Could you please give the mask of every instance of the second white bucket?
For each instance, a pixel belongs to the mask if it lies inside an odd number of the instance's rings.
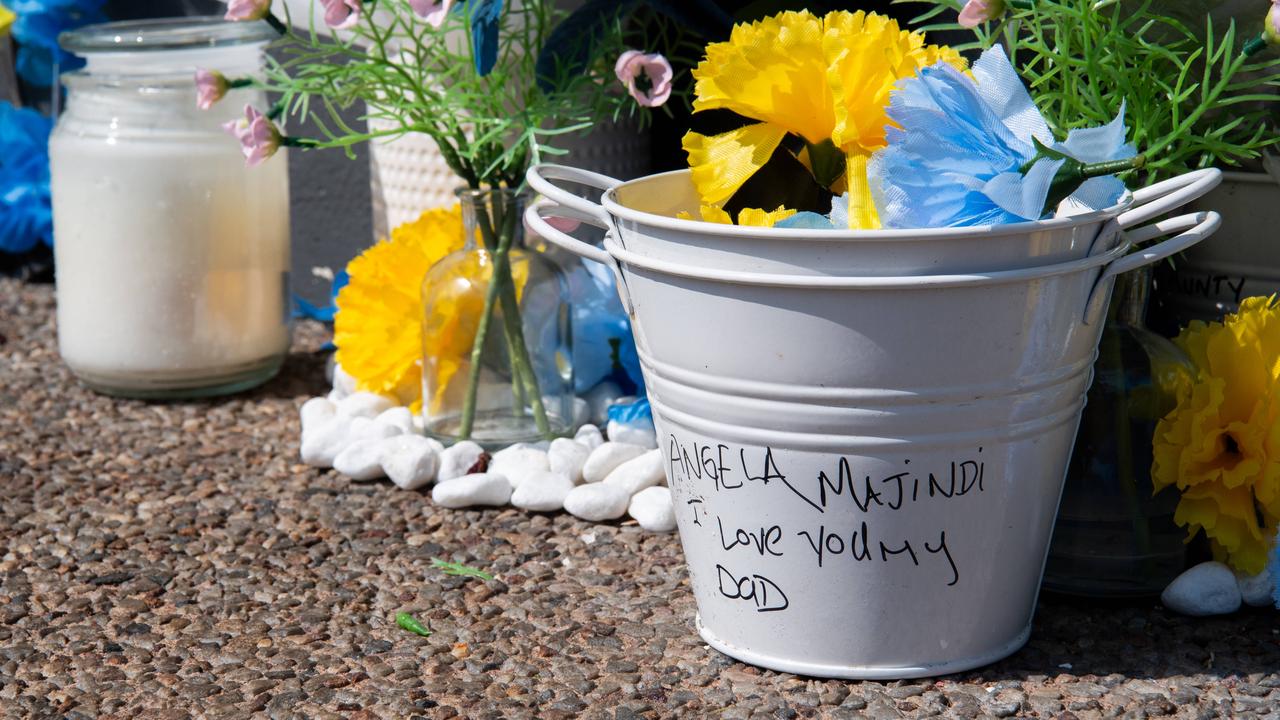
[[[1063,481],[1114,277],[1193,245],[1219,226],[1217,213],[1191,214],[1129,232],[1108,252],[1062,263],[988,273],[886,277],[822,276],[735,271],[645,257],[620,246],[612,217],[540,201],[525,216],[532,229],[557,245],[613,267],[635,333],[698,607],[698,630],[709,644],[737,659],[776,670],[839,678],[906,678],[950,673],[990,663],[1019,649],[1026,641]],[[542,220],[547,215],[588,220],[608,229],[604,251],[563,234]],[[1130,255],[1130,245],[1176,232],[1180,235]]]

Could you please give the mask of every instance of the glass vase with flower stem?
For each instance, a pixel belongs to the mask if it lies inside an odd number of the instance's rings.
[[[546,439],[571,432],[574,406],[570,318],[567,283],[559,268],[545,256],[524,246],[522,214],[525,199],[516,189],[500,188],[459,190],[466,244],[463,249],[443,258],[429,270],[422,283],[423,321],[423,414],[426,432],[444,441],[472,439],[490,448]]]
[[[1138,597],[1156,595],[1185,568],[1185,533],[1173,520],[1179,495],[1172,487],[1155,494],[1151,478],[1152,444],[1156,423],[1176,404],[1178,388],[1192,379],[1195,365],[1174,343],[1146,329],[1145,318],[1151,273],[1148,268],[1118,276],[1093,375],[1069,468],[1043,580],[1046,589],[1069,594],[1102,597]]]

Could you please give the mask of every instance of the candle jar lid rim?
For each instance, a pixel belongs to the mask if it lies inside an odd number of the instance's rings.
[[[125,53],[195,49],[266,43],[277,37],[277,32],[264,22],[231,22],[217,16],[192,17],[118,21],[90,25],[61,33],[57,40],[63,49],[76,54],[103,53]]]

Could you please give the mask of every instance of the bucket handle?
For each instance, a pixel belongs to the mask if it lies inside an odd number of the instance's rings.
[[[588,186],[603,191],[607,191],[619,185],[622,181],[602,174],[562,165],[542,163],[531,166],[525,175],[529,186],[540,194],[566,208],[578,211],[582,215],[587,215],[598,222],[591,223],[607,230],[611,228],[611,218],[602,206],[578,196],[553,184],[551,180],[559,180]],[[579,216],[574,219],[586,220]]]
[[[1165,235],[1182,231],[1177,235],[1149,248],[1136,250],[1107,264],[1095,282],[1085,307],[1083,319],[1084,324],[1089,325],[1097,321],[1104,310],[1111,286],[1110,281],[1116,276],[1151,264],[1191,247],[1215,232],[1221,224],[1221,217],[1217,212],[1207,211],[1188,214],[1164,220],[1124,233],[1126,240],[1134,245]]]
[[[1132,193],[1132,202],[1129,208],[1106,224],[1095,239],[1089,254],[1111,248],[1122,232],[1178,208],[1203,196],[1221,183],[1222,172],[1216,168],[1208,168],[1185,173],[1138,190]]]
[[[537,200],[526,209],[524,219],[527,226],[540,237],[578,256],[604,264],[614,274],[619,295],[625,312],[630,316],[632,312],[632,306],[625,280],[616,259],[608,252],[594,245],[575,238],[556,228],[546,221],[545,217],[556,217],[577,220],[606,230],[606,239],[612,231],[607,220],[602,220],[592,212],[565,205],[555,198]],[[530,177],[534,174],[531,168]]]

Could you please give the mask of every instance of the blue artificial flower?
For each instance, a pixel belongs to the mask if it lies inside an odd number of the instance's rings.
[[[323,306],[314,305],[298,294],[294,293],[293,298],[295,307],[292,314],[294,318],[307,318],[331,324],[337,311],[336,298],[339,292],[349,281],[349,275],[346,269],[342,269],[334,277],[331,284],[330,298],[328,304]]]
[[[1273,587],[1272,598],[1278,610],[1280,607],[1280,542],[1277,542],[1272,549],[1268,565],[1269,576],[1273,583]]]
[[[471,27],[472,40],[475,68],[478,75],[484,76],[491,72],[497,61],[498,53],[500,21],[504,3],[503,0],[472,0],[466,3],[466,9]]]
[[[616,403],[609,406],[606,412],[608,421],[615,422],[626,425],[642,425],[647,424],[652,427],[653,417],[650,402],[645,396],[629,403]]]
[[[996,45],[984,52],[972,68],[973,80],[943,63],[922,70],[914,77],[902,79],[893,92],[887,113],[896,125],[886,129],[887,146],[874,155],[869,166],[873,194],[882,225],[887,228],[949,227],[1012,223],[1038,219],[1044,216],[1050,187],[1066,159],[1039,155],[1036,142],[1083,164],[1135,157],[1135,148],[1125,142],[1124,105],[1114,120],[1105,126],[1071,131],[1065,142],[1058,143],[1001,48]],[[1125,190],[1123,183],[1113,175],[1088,179],[1068,198],[1074,207],[1100,209],[1115,204]],[[1021,168],[1035,160],[1025,174]]]
[[[103,22],[107,19],[102,10],[105,0],[3,0],[4,4],[18,16],[11,33],[18,44],[16,67],[18,76],[35,87],[51,87],[55,80],[54,72],[55,64],[60,71],[76,69],[84,64],[81,59],[61,49],[56,41],[60,33],[89,24]]]
[[[614,376],[620,367],[630,381],[642,392],[644,386],[637,353],[629,322],[619,300],[613,275],[606,267],[594,262],[580,262],[570,271],[568,279],[572,309],[573,355],[575,393],[583,394],[601,382]]]
[[[0,251],[11,253],[27,252],[39,242],[51,246],[53,242],[49,179],[48,139],[53,122],[36,111],[16,107],[6,102],[0,102]]]
[[[774,227],[783,228],[808,229],[848,229],[849,225],[848,209],[849,205],[849,193],[845,192],[841,195],[833,198],[831,212],[826,216],[810,211],[799,212],[776,223]]]

